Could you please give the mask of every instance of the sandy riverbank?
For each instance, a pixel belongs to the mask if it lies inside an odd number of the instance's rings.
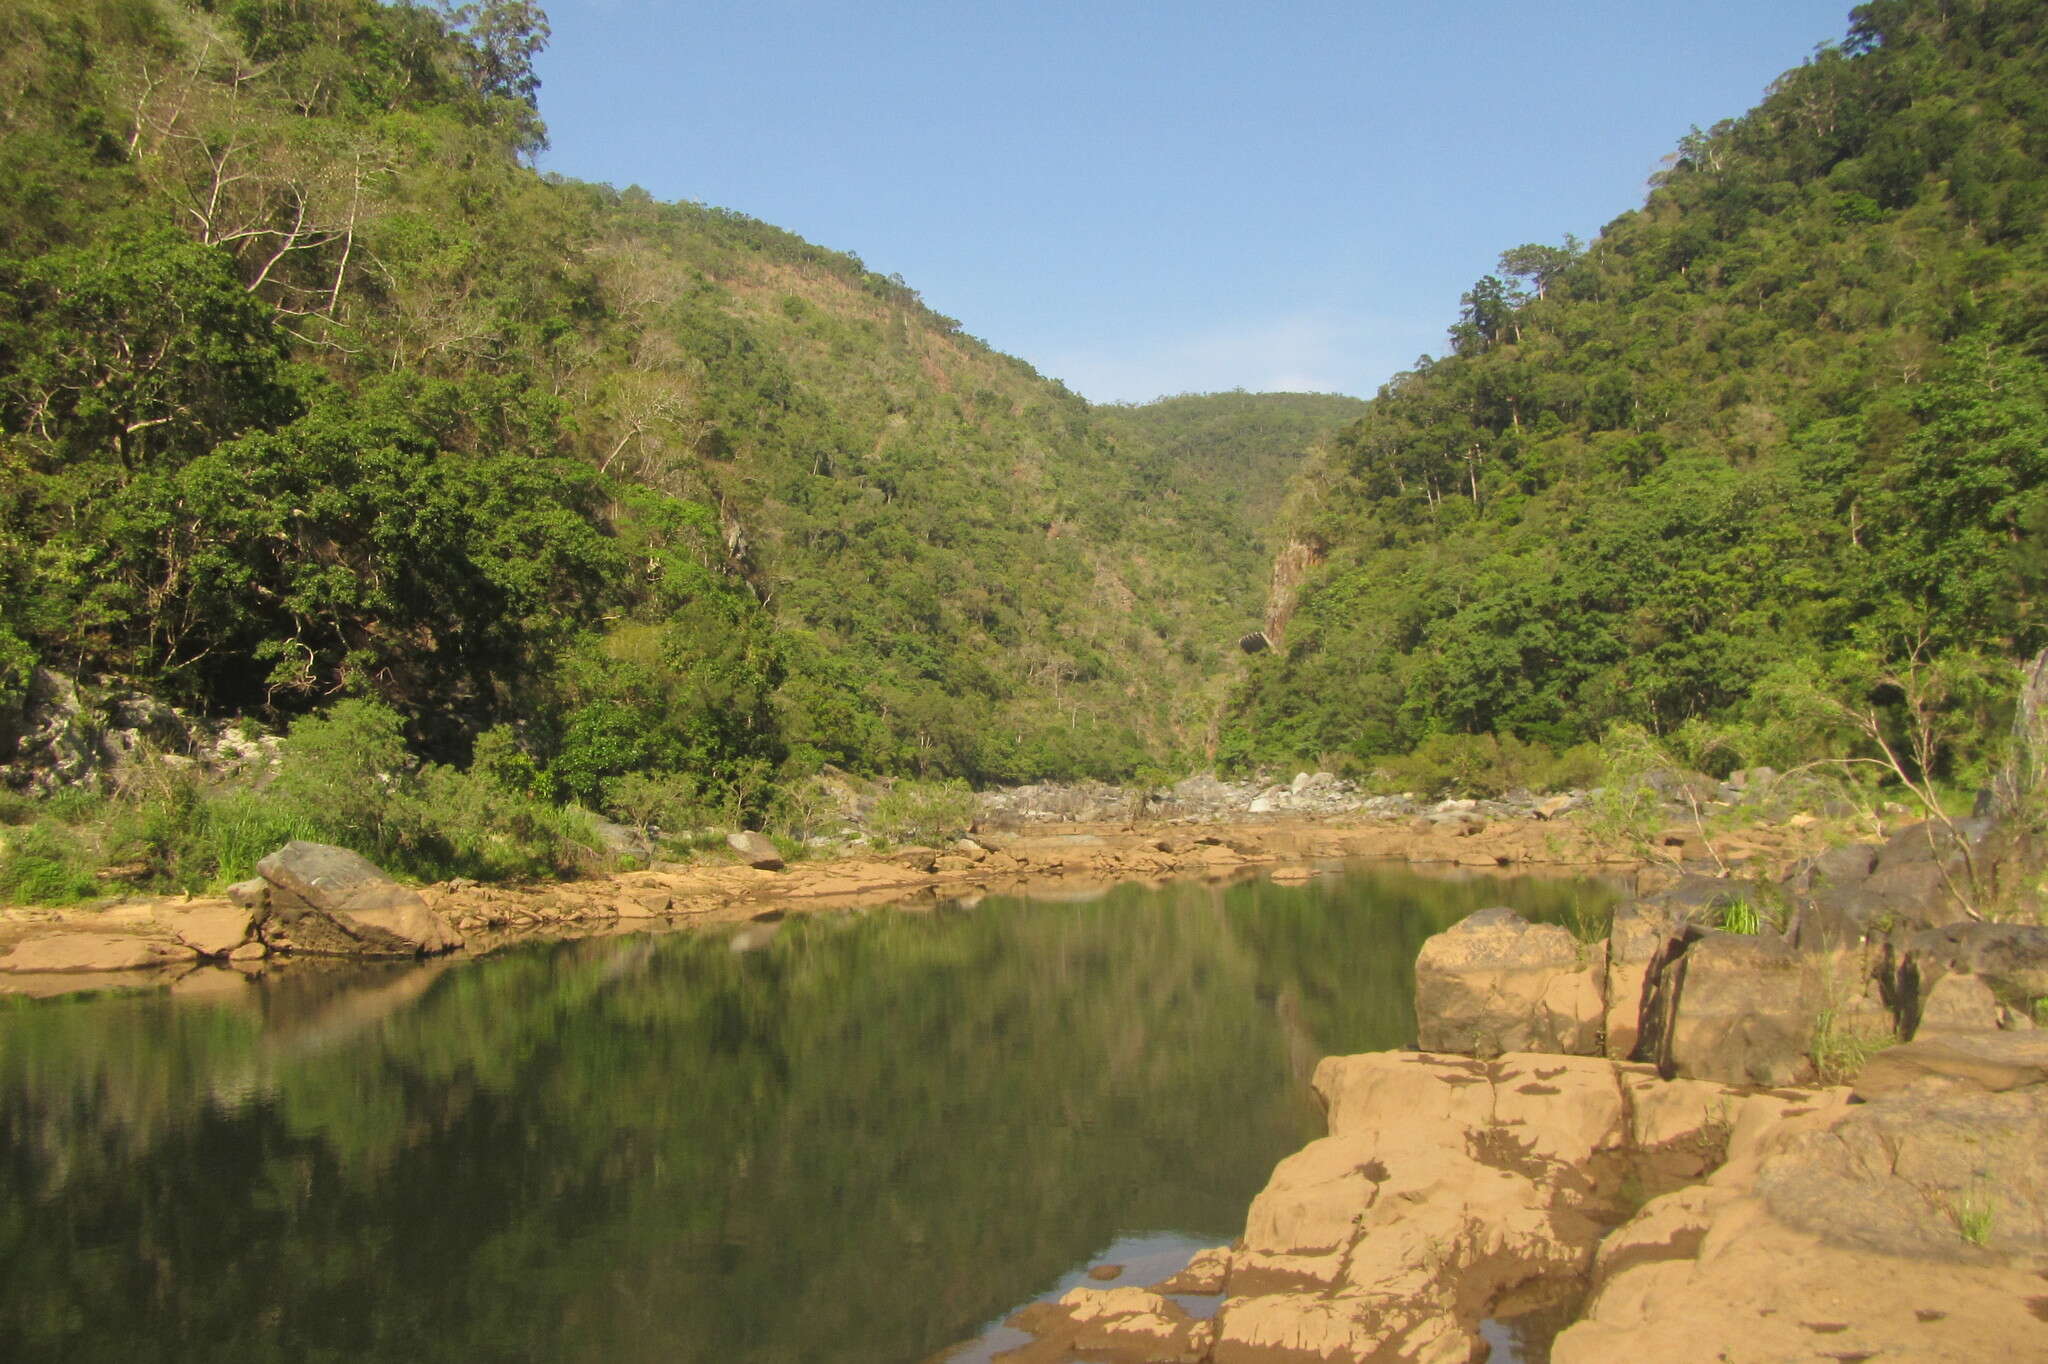
[[[1423,821],[1349,820],[1338,818],[1245,821],[1202,825],[1057,824],[982,831],[944,848],[862,849],[768,871],[724,859],[671,863],[574,881],[523,885],[450,882],[421,888],[426,902],[462,934],[472,955],[519,939],[731,924],[798,913],[924,900],[956,900],[990,893],[1087,894],[1115,883],[1196,876],[1306,878],[1320,860],[1360,858],[1495,872],[1630,872],[1660,863],[1707,860],[1736,872],[1771,874],[1818,844],[1814,831],[1762,826],[1705,840],[1675,832],[1645,851],[1604,846],[1576,820]],[[179,947],[174,926],[196,914],[226,911],[226,900],[135,897],[78,908],[0,908],[0,955],[20,944],[61,934],[101,934],[128,966],[60,972],[0,971],[0,993],[40,995],[145,982],[201,964],[202,956]],[[233,965],[252,972],[272,965],[251,953]],[[141,944],[160,954],[145,960]]]

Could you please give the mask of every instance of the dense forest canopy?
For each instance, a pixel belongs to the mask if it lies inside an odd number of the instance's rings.
[[[525,0],[442,6],[351,0],[0,0],[0,714],[18,711],[33,667],[130,683],[203,711],[287,719],[356,696],[393,709],[424,752],[461,761],[482,733],[517,749],[540,790],[599,803],[626,776],[659,773],[730,793],[829,761],[859,771],[1000,780],[1128,773],[1190,760],[1209,737],[1237,635],[1257,612],[1261,524],[1213,449],[1181,457],[1130,412],[1115,421],[926,308],[907,284],[738,213],[536,174],[525,162],[545,141],[532,60],[549,35],[545,14]],[[1270,484],[1351,412],[1308,398],[1250,432]]]
[[[1594,242],[1515,246],[1464,296],[1447,353],[1394,378],[1297,487],[1290,529],[1328,557],[1305,593],[1284,656],[1260,660],[1235,709],[1228,749],[1241,760],[1331,753],[1368,760],[1447,735],[1494,735],[1565,746],[1633,722],[1725,765],[1836,753],[1873,738],[1855,719],[1933,729],[1945,773],[1981,760],[1999,727],[2004,663],[2048,643],[2042,613],[2043,474],[2048,472],[2048,12],[2025,0],[1883,0],[1855,9],[1846,39],[1781,77],[1752,113],[1682,137],[1642,208],[1616,218]]]
[[[1751,114],[1684,135],[1647,199],[1588,243],[1516,245],[1465,294],[1445,354],[1393,379],[1369,406],[1331,396],[1219,394],[1100,409],[964,333],[902,281],[737,212],[537,174],[542,10],[522,0],[456,5],[343,0],[0,0],[0,744],[11,744],[35,668],[138,688],[203,712],[284,722],[356,701],[342,722],[548,802],[581,801],[620,815],[702,795],[753,811],[778,781],[822,766],[987,783],[1309,759],[1363,764],[1467,735],[1560,749],[1638,724],[1706,762],[1791,761],[1919,731],[1922,765],[1965,776],[1991,752],[2008,662],[2040,646],[2048,425],[2048,86],[2040,9],[2017,0],[1881,0],[1855,10],[1847,39],[1784,75]],[[1243,659],[1276,558],[1305,581],[1276,653]]]

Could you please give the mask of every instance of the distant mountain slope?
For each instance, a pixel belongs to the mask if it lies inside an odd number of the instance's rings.
[[[1235,476],[1215,451],[1163,453],[1136,412],[1109,417],[931,311],[904,282],[737,213],[534,175],[522,158],[542,141],[530,59],[547,32],[533,5],[494,0],[458,13],[368,1],[6,0],[0,27],[0,715],[20,702],[31,666],[113,676],[208,709],[289,716],[356,693],[393,705],[427,748],[459,757],[493,725],[547,788],[594,800],[629,773],[675,773],[726,792],[755,792],[785,763],[1001,780],[1128,773],[1200,747],[1247,608],[1243,577],[1270,441]]]
[[[1590,247],[1517,247],[1464,297],[1449,356],[1397,377],[1296,486],[1290,531],[1328,556],[1305,591],[1284,656],[1259,661],[1234,707],[1229,750],[1238,758],[1403,752],[1433,733],[1498,733],[1566,745],[1631,720],[1704,751],[1720,732],[1718,761],[1781,761],[1868,741],[1847,710],[1932,736],[1932,763],[1960,775],[2004,726],[1992,678],[2044,642],[2040,535],[2048,509],[2048,10],[2016,0],[1880,0],[1857,9],[1846,41],[1785,74],[1749,115],[1685,135],[1644,206],[1614,221]]]

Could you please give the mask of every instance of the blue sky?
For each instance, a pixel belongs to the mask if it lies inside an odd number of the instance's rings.
[[[1847,0],[1638,0],[1295,3],[867,0],[545,0],[554,38],[540,65],[550,171],[741,210],[904,277],[934,308],[1097,402],[1233,388],[1371,392],[1422,351],[1440,352],[1460,294],[1514,244],[1590,236],[1642,198],[1647,178],[1684,132],[1751,108],[1770,80],[1846,30]]]

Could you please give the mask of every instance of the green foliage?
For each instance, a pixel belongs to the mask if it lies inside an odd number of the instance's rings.
[[[92,873],[96,861],[86,841],[57,820],[45,818],[0,834],[0,903],[63,905],[92,897],[102,892]]]
[[[1953,1214],[1959,1236],[1967,1243],[1981,1247],[1988,1243],[1994,1223],[1994,1206],[1989,1194],[1980,1188],[1965,1195],[1954,1205]]]
[[[1388,792],[1414,791],[1432,798],[1455,796],[1493,798],[1515,790],[1554,791],[1593,785],[1603,771],[1599,755],[1592,745],[1581,745],[1560,754],[1540,742],[1525,742],[1510,735],[1473,735],[1441,733],[1429,735],[1407,754],[1380,756],[1372,760],[1378,785]]]
[[[924,782],[898,780],[877,799],[866,820],[872,830],[891,841],[935,845],[955,840],[964,835],[972,822],[975,806],[973,794],[962,781]]]
[[[1762,930],[1763,922],[1755,905],[1745,897],[1737,897],[1724,902],[1720,907],[1719,926],[1723,931],[1736,934],[1754,936]]]
[[[1257,618],[1268,531],[1287,469],[1359,404],[1319,395],[1219,395],[1101,413],[926,308],[908,285],[740,213],[537,176],[520,163],[545,140],[534,106],[546,15],[523,0],[432,6],[353,0],[142,0],[77,7],[22,0],[0,13],[0,109],[0,571],[0,707],[28,662],[116,676],[214,712],[259,710],[279,722],[343,696],[373,697],[402,716],[405,737],[434,759],[458,758],[491,727],[514,725],[534,770],[523,789],[601,801],[606,784],[632,774],[683,773],[716,805],[758,812],[761,765],[988,781],[1127,774],[1138,763],[1175,765],[1200,745],[1234,659],[1229,645]]]
[[[657,829],[665,833],[678,834],[710,821],[711,815],[703,803],[698,781],[684,773],[652,773],[635,771],[611,779],[604,784],[604,807],[607,813],[639,828],[645,834]]]
[[[1644,207],[1617,218],[1590,247],[1516,247],[1466,295],[1449,354],[1396,377],[1310,474],[1318,494],[1294,509],[1292,535],[1327,548],[1327,562],[1306,587],[1283,654],[1254,662],[1225,746],[1250,762],[1366,742],[1368,752],[1406,752],[1439,733],[1502,734],[1567,746],[1626,723],[1669,738],[1691,723],[1742,727],[1756,761],[1787,764],[1842,748],[1882,759],[1878,737],[1838,724],[1787,721],[1764,694],[1783,668],[1839,674],[1856,659],[1872,685],[1832,694],[1878,716],[1885,740],[1896,742],[1916,717],[1884,677],[1951,659],[2024,657],[2048,641],[2039,607],[2048,349],[2040,301],[2048,287],[2048,240],[2039,211],[2048,156],[2038,137],[2040,10],[1992,3],[1957,21],[1931,2],[1859,8],[1847,43],[1786,74],[1752,114],[1685,137]],[[1951,692],[1937,744],[1899,766],[1955,774],[1982,771],[2000,725],[1994,708]]]
[[[1817,1015],[1809,1049],[1819,1082],[1824,1085],[1839,1085],[1852,1082],[1874,1054],[1898,1043],[1898,1037],[1889,1030],[1853,1027],[1845,1023],[1836,1008],[1829,1006]]]

